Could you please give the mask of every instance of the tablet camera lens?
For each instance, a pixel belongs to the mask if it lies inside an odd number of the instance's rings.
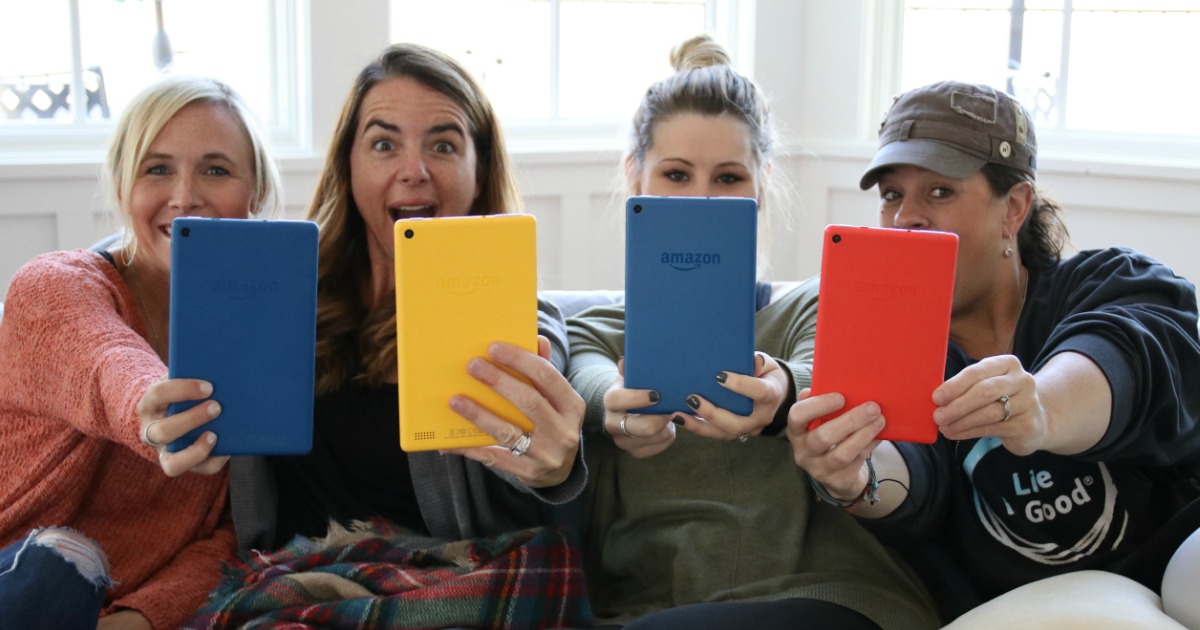
[[[841,242],[842,238],[839,234],[834,234],[832,237],[832,242],[836,244]]]
[[[190,228],[185,227],[181,229],[181,236],[186,237],[190,236]]]
[[[409,238],[409,239],[413,238],[414,234],[413,230],[409,229],[406,229],[404,233],[405,238]]]
[[[642,206],[640,205],[635,205],[633,209],[634,213],[640,213],[642,210]]]

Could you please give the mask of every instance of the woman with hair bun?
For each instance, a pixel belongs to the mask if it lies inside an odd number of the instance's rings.
[[[598,621],[629,627],[753,628],[935,628],[938,624],[932,605],[919,582],[847,513],[813,499],[805,473],[795,465],[784,432],[787,412],[799,389],[810,385],[818,283],[813,279],[799,283],[757,283],[755,375],[714,374],[723,385],[756,401],[749,416],[738,416],[696,395],[688,398],[694,414],[652,415],[628,412],[657,400],[657,392],[623,387],[624,306],[596,307],[568,321],[571,361],[568,376],[587,404],[584,426],[590,475],[583,537],[593,608]],[[670,55],[676,73],[650,86],[634,116],[630,147],[624,160],[624,173],[631,195],[751,197],[764,208],[775,136],[766,100],[753,81],[733,70],[725,50],[708,36],[683,41]],[[696,296],[695,308],[704,308],[704,296]]]

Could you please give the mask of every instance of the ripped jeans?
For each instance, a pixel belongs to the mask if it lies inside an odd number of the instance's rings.
[[[25,539],[16,541],[0,551],[0,628],[95,628],[103,605],[107,587],[111,584],[106,557],[96,544],[77,532],[62,528],[33,530]]]

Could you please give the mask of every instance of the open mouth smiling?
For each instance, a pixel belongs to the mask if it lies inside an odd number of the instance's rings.
[[[432,205],[407,205],[389,208],[389,212],[393,221],[416,218],[430,218],[436,216],[436,207]]]

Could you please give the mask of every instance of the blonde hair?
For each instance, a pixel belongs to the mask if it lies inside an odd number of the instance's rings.
[[[659,123],[679,113],[695,113],[712,116],[728,114],[745,123],[750,131],[751,145],[761,168],[770,163],[777,142],[766,98],[754,82],[733,70],[730,58],[724,49],[709,36],[701,35],[687,40],[674,47],[670,54],[671,63],[676,72],[671,76],[655,83],[648,88],[634,115],[630,141],[626,156],[635,165],[634,172],[640,172],[653,139],[654,130]]]
[[[351,186],[350,157],[365,95],[376,85],[387,78],[410,78],[452,99],[466,114],[477,159],[476,181],[481,189],[468,214],[476,215],[520,212],[521,201],[498,121],[490,102],[470,75],[452,58],[436,50],[414,44],[394,44],[383,51],[379,57],[360,72],[344,104],[307,217],[319,224],[318,311],[317,315],[316,388],[319,394],[334,391],[352,378],[368,384],[383,384],[396,370],[395,302],[387,298],[368,308],[372,285],[366,228],[353,198]]]
[[[633,117],[629,144],[623,161],[633,166],[626,173],[626,189],[631,190],[644,169],[645,157],[653,142],[655,128],[665,120],[682,113],[693,113],[708,116],[730,115],[744,123],[748,129],[750,142],[761,173],[760,188],[757,192],[760,209],[767,210],[767,199],[782,202],[788,197],[789,188],[782,173],[775,173],[769,178],[765,175],[780,144],[766,96],[752,80],[732,69],[731,59],[725,49],[708,35],[698,35],[675,46],[670,53],[670,62],[676,73],[651,85],[647,90]],[[759,224],[759,274],[767,272],[767,252],[770,243],[769,213],[765,213]],[[787,214],[782,214],[786,224]]]
[[[251,144],[254,157],[255,188],[252,207],[247,208],[252,215],[277,216],[281,212],[280,179],[276,165],[269,155],[266,137],[258,126],[256,118],[240,96],[226,84],[212,78],[193,76],[168,76],[151,85],[135,96],[121,116],[109,146],[102,176],[102,183],[108,204],[117,211],[126,228],[124,232],[126,262],[131,263],[136,254],[137,244],[133,231],[129,225],[131,218],[129,207],[132,188],[141,164],[153,141],[172,118],[185,107],[196,102],[212,103],[226,107],[239,123]]]

